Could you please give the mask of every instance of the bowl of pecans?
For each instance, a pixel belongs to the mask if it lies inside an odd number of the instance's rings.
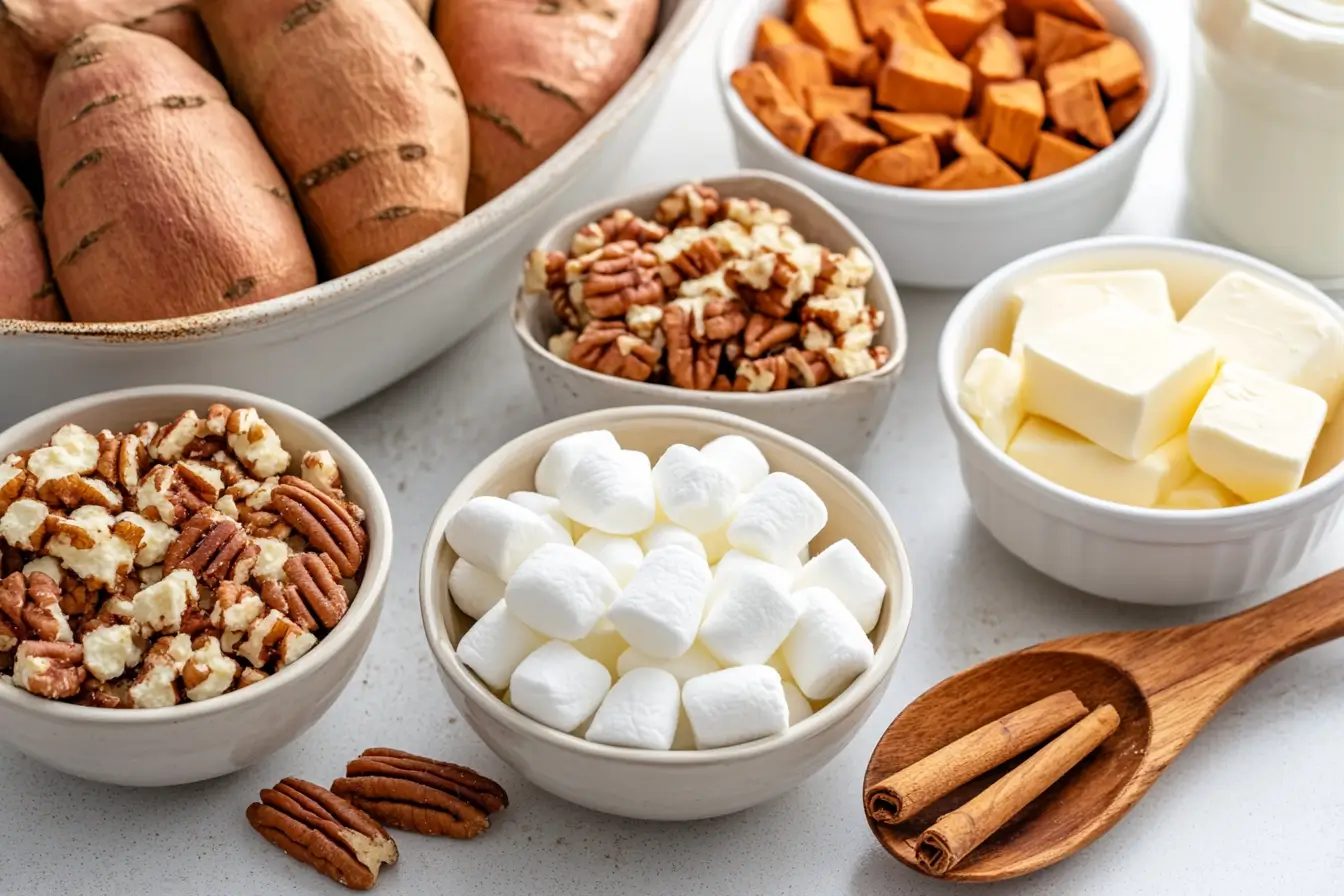
[[[812,444],[849,466],[857,462],[876,435],[905,360],[908,333],[899,297],[871,243],[853,223],[816,193],[777,174],[747,171],[698,183],[664,187],[591,205],[555,224],[528,256],[512,316],[542,407],[553,420],[607,407],[675,404],[732,412],[776,428]]]
[[[391,519],[386,500],[373,474],[352,448],[316,419],[285,404],[247,393],[209,386],[163,386],[104,393],[53,407],[0,433],[0,739],[39,761],[79,777],[123,785],[154,786],[188,783],[234,772],[281,748],[317,721],[349,682],[375,631],[391,558]]]

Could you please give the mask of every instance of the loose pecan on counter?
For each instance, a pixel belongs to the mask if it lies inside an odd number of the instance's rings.
[[[347,765],[346,776],[335,781],[332,790],[387,826],[423,834],[464,839],[475,837],[489,827],[488,816],[507,807],[508,796],[497,783],[464,767],[386,748],[370,748]]]

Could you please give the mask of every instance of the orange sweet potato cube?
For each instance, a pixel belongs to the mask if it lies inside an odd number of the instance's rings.
[[[1052,133],[1041,133],[1038,140],[1030,172],[1030,180],[1036,180],[1060,172],[1076,165],[1096,154],[1096,150],[1079,144]]]
[[[1106,32],[1089,28],[1044,12],[1036,14],[1035,36],[1037,54],[1032,70],[1033,77],[1040,77],[1046,67],[1058,62],[1068,61],[1108,45],[1115,38]]]
[[[800,104],[804,104],[804,88],[809,85],[829,85],[831,81],[830,69],[825,54],[819,49],[804,43],[795,43],[769,48],[762,55],[761,60],[767,64]]]
[[[872,94],[867,87],[858,87],[811,84],[804,87],[804,104],[807,111],[814,121],[823,121],[835,115],[850,115],[860,120],[865,120],[870,116],[872,109]]]
[[[887,145],[888,141],[883,135],[866,127],[848,115],[840,114],[827,119],[817,127],[810,154],[813,160],[829,168],[846,173],[852,172],[866,158],[876,151]]]
[[[963,156],[946,167],[936,176],[923,184],[924,188],[938,190],[970,190],[1003,187],[1022,183],[1024,178],[992,152],[986,152],[982,154]]]
[[[979,36],[965,56],[963,61],[972,69],[974,94],[978,97],[982,95],[986,84],[996,82],[1011,81],[1023,78],[1025,74],[1025,65],[1017,40],[1001,24],[993,23]]]
[[[920,185],[938,174],[941,162],[939,152],[932,136],[926,134],[871,154],[855,171],[855,175],[861,178],[886,185],[907,187]]]
[[[760,60],[764,51],[772,47],[778,47],[802,42],[802,39],[789,23],[776,17],[767,17],[762,19],[758,25],[752,59]]]
[[[924,14],[929,26],[945,47],[955,56],[960,57],[969,49],[976,39],[990,24],[1003,14],[1005,8],[1003,0],[933,0],[924,6]]]
[[[871,39],[884,56],[889,56],[896,45],[907,45],[914,46],[944,57],[953,58],[950,53],[930,28],[919,0],[893,0],[893,5],[879,23]]]
[[[807,42],[821,49],[837,72],[851,79],[856,79],[868,59],[875,51],[865,42],[849,0],[801,0],[793,25],[798,34]]]
[[[931,136],[940,148],[949,147],[957,122],[949,116],[929,113],[905,113],[876,110],[871,113],[871,118],[881,131],[894,141],[902,142],[926,135]]]
[[[1046,117],[1045,96],[1038,82],[1025,79],[1013,82],[994,83],[987,86],[983,98],[981,115],[986,147],[1020,169],[1025,169],[1031,161],[1036,142]]]
[[[1033,66],[1037,57],[1037,39],[1033,37],[1015,37],[1016,42],[1025,67],[1029,69]]]
[[[1044,67],[1044,77],[1047,90],[1067,86],[1078,81],[1091,79],[1095,80],[1103,93],[1113,99],[1126,95],[1138,87],[1144,80],[1144,65],[1133,45],[1121,38],[1113,38],[1109,43],[1102,47],[1067,61],[1053,63]]]
[[[851,0],[853,5],[860,30],[865,39],[871,42],[880,28],[886,20],[896,14],[896,8],[907,2],[917,2],[917,0]]]
[[[1115,100],[1108,109],[1108,119],[1112,132],[1117,135],[1130,125],[1141,111],[1147,99],[1148,93],[1146,84],[1141,84],[1135,90]]]
[[[814,122],[768,65],[762,62],[752,62],[732,73],[731,83],[747,107],[777,139],[797,154],[804,154],[813,134]]]
[[[956,154],[962,157],[987,156],[995,155],[982,143],[980,135],[981,123],[976,119],[966,119],[956,123],[951,141],[951,147]]]
[[[1095,80],[1089,80],[1074,81],[1048,91],[1047,100],[1049,115],[1064,134],[1069,136],[1078,135],[1097,148],[1103,148],[1112,144],[1115,139]]]
[[[1034,12],[1047,12],[1059,17],[1070,20],[1091,28],[1105,30],[1106,20],[1088,0],[1020,0],[1021,5]]]
[[[894,46],[891,54],[879,75],[876,90],[876,103],[904,112],[925,112],[960,117],[969,105],[972,89],[972,74],[970,68],[960,61],[940,56],[914,46],[898,44]]]

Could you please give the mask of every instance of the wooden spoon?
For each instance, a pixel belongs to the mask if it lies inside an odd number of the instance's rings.
[[[1222,620],[1157,630],[1101,633],[1053,641],[982,663],[942,682],[914,701],[893,721],[876,746],[867,769],[864,789],[975,729],[1028,704],[1061,690],[1072,689],[1088,708],[1111,703],[1121,716],[1120,728],[1098,750],[1015,817],[943,878],[948,880],[982,882],[1004,880],[1037,871],[1068,857],[1110,829],[1146,792],[1161,773],[1235,692],[1266,668],[1301,651],[1344,636],[1344,572],[1340,570],[1278,598]],[[1007,765],[959,789],[901,825],[887,826],[868,820],[877,840],[901,862],[919,871],[910,841],[947,811],[957,807],[1005,772]]]

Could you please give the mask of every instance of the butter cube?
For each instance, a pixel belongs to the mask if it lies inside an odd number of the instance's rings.
[[[1195,472],[1184,434],[1179,435],[1139,461],[1125,460],[1071,431],[1039,417],[1028,417],[1009,447],[1008,454],[1029,469],[1062,486],[1096,498],[1134,506],[1151,507]]]
[[[1227,362],[1193,416],[1188,435],[1191,454],[1197,466],[1248,502],[1267,500],[1298,489],[1318,436],[1324,423],[1327,409],[1325,399],[1306,389],[1282,382],[1269,375],[1241,363]]]
[[[1344,327],[1324,308],[1246,273],[1232,272],[1220,279],[1183,318],[1182,325],[1202,333],[1214,342],[1223,361],[1234,361],[1249,365],[1280,380],[1310,390],[1324,398],[1331,412],[1337,406],[1344,388]]]
[[[1159,502],[1158,506],[1165,509],[1190,510],[1209,510],[1237,506],[1244,503],[1239,497],[1216,480],[1201,471],[1197,471],[1193,477],[1175,488],[1172,492]]]
[[[986,348],[979,352],[966,372],[958,396],[961,407],[974,419],[989,439],[1001,450],[1006,450],[1023,421],[1024,416],[1021,403],[1022,374],[1020,365],[997,350]]]
[[[1217,372],[1217,355],[1212,343],[1198,333],[1123,303],[1112,303],[1093,312],[1063,321],[1024,343],[1023,406],[1027,414],[1037,414],[1069,428],[1122,457],[1133,461],[1143,458],[1184,430]]]
[[[1161,272],[1154,270],[1123,270],[1053,275],[1039,278],[1020,288],[1012,300],[1018,311],[1011,351],[1015,358],[1021,358],[1021,347],[1029,338],[1043,333],[1060,322],[1089,313],[1114,302],[1123,302],[1169,321],[1175,320],[1165,278]]]

